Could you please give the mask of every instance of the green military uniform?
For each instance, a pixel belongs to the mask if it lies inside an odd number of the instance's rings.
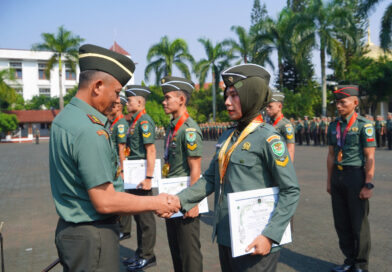
[[[299,194],[299,188],[294,168],[291,162],[284,139],[278,134],[272,126],[261,122],[234,150],[229,160],[222,186],[220,182],[221,178],[218,158],[222,148],[231,134],[232,136],[226,150],[230,148],[237,140],[248,124],[255,118],[259,118],[259,111],[270,99],[268,88],[269,74],[260,66],[252,64],[246,64],[230,68],[221,74],[227,86],[234,86],[239,93],[243,115],[239,121],[237,126],[226,131],[218,141],[216,152],[207,170],[194,186],[190,187],[178,194],[183,211],[191,209],[194,205],[210,194],[215,192],[213,229],[212,238],[217,238],[221,267],[222,271],[275,271],[280,247],[274,247],[269,255],[264,256],[256,255],[247,255],[235,258],[231,258],[231,243],[229,223],[227,195],[229,193],[278,186],[280,190],[278,203],[270,222],[261,234],[278,243],[280,242],[283,234],[293,215],[297,205]],[[254,99],[245,99],[250,97]]]
[[[147,157],[145,145],[155,143],[155,124],[151,117],[144,111],[134,113],[130,121],[130,126],[127,135],[127,145],[130,149],[130,154],[128,157],[129,160],[145,160]],[[137,241],[138,247],[135,253],[135,257],[139,259],[148,259],[155,258],[154,249],[156,241],[156,224],[153,212],[147,212],[134,215],[137,228]],[[151,91],[146,87],[138,85],[127,86],[126,93],[127,97],[134,96],[141,96],[146,100]],[[132,190],[127,190],[127,192],[137,195],[148,196],[152,196],[152,190],[134,189]]]
[[[381,145],[382,140],[381,137],[382,124],[380,120],[378,120],[379,118],[379,116],[377,116],[377,120],[375,122],[376,138],[377,143],[377,147],[380,147]]]
[[[50,178],[52,193],[57,212],[60,218],[57,226],[55,239],[60,261],[65,271],[117,271],[119,255],[118,236],[119,232],[116,215],[101,214],[96,211],[89,197],[88,190],[109,182],[113,184],[115,191],[123,191],[123,184],[120,174],[120,169],[109,133],[106,116],[82,100],[74,97],[66,107],[57,115],[52,124],[49,147]],[[85,45],[79,48],[79,61],[81,73],[87,70],[97,70],[108,73],[123,85],[129,80],[135,66],[129,58],[106,49],[91,45]]]
[[[388,113],[388,118],[386,126],[387,133],[388,149],[391,150],[392,148],[392,120],[391,116],[392,118],[392,113]]]
[[[346,256],[345,265],[353,265],[357,268],[366,270],[368,265],[370,248],[370,232],[368,219],[369,203],[367,199],[363,200],[359,198],[359,194],[365,183],[365,176],[364,167],[365,161],[364,148],[376,146],[374,128],[371,122],[359,115],[348,131],[344,142],[339,148],[339,133],[336,128],[340,123],[340,138],[343,142],[343,134],[353,114],[346,118],[348,119],[339,118],[330,124],[327,136],[328,140],[328,144],[334,148],[334,165],[331,177],[331,193],[334,221],[339,240],[339,245],[343,253]],[[343,86],[334,92],[336,99],[339,99],[358,94],[358,90],[356,86]],[[339,157],[340,150],[342,150],[342,157]],[[342,87],[345,94],[341,94]]]
[[[323,119],[322,119],[319,126],[320,132],[320,139],[321,139],[320,143],[322,143],[323,147],[326,143],[326,133],[325,133],[327,125],[325,120]]]
[[[295,132],[293,128],[293,126],[290,121],[281,114],[275,118],[271,118],[271,123],[274,127],[276,131],[280,133],[283,137],[287,145],[289,143],[295,144]],[[283,93],[278,92],[274,92],[272,96],[271,102],[279,102],[283,103],[285,97]],[[277,118],[281,119],[275,125],[275,120],[279,119]]]
[[[175,272],[199,272],[203,271],[203,266],[200,239],[200,216],[195,218],[188,218],[184,219],[179,217],[171,219],[166,219],[166,225],[168,240]],[[165,144],[165,163],[169,163],[170,167],[167,177],[170,178],[185,176],[190,176],[190,170],[187,159],[189,157],[202,157],[202,136],[201,131],[196,122],[189,116],[173,136],[174,130],[178,122],[183,120],[181,116],[171,121],[166,131]],[[162,88],[164,93],[181,90],[190,94],[193,91],[194,85],[191,81],[181,78],[175,77],[166,77],[162,79]]]
[[[304,122],[304,134],[305,140],[308,146],[309,144],[310,146],[310,132],[309,121],[305,119]]]
[[[125,119],[121,113],[119,120],[118,118],[117,122],[115,117],[116,122],[111,124],[110,129],[111,137],[116,154],[119,155],[118,153],[119,151],[118,144],[125,144],[126,142],[126,133],[128,129],[128,123]]]
[[[303,136],[304,126],[302,120],[298,120],[297,123],[296,127],[296,131],[298,139],[299,146],[300,145],[302,145],[303,141]]]

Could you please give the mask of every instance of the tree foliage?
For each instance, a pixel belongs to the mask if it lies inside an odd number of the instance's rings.
[[[16,130],[18,126],[18,120],[16,116],[17,115],[11,114],[0,113],[0,133],[5,133]]]
[[[15,77],[15,71],[12,69],[2,69],[4,70],[0,70],[0,109],[9,109],[18,99],[18,95],[14,89],[15,88],[11,87],[11,83],[16,84],[17,84]]]

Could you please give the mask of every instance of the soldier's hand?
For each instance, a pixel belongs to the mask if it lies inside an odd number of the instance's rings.
[[[327,183],[327,191],[330,195],[331,193],[331,185],[328,181]]]
[[[368,189],[364,187],[364,188],[361,189],[359,196],[359,198],[363,200],[371,198],[372,194],[372,190],[370,189]]]
[[[139,183],[136,187],[137,189],[150,190],[152,186],[152,180],[150,179],[145,179]]]
[[[258,235],[253,241],[246,249],[246,252],[249,252],[253,247],[254,249],[254,253],[253,251],[252,255],[266,255],[270,253],[272,245],[272,240],[267,237],[263,235]]]
[[[188,212],[187,211],[183,217],[184,218],[194,218],[198,216],[199,214],[199,208],[197,204],[196,206],[191,209]]]
[[[169,218],[172,214],[177,213],[181,207],[179,199],[177,196],[173,196],[168,194],[162,193],[155,197],[158,199],[159,205],[155,212],[158,216],[165,218]]]

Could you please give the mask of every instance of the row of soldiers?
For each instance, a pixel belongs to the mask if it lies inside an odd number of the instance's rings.
[[[326,137],[329,125],[337,118],[335,117],[315,117],[311,120],[309,120],[308,116],[304,116],[304,119],[298,118],[296,121],[294,118],[290,118],[291,123],[295,129],[295,133],[296,143],[301,145],[305,142],[309,146],[312,141],[315,146],[320,145],[327,145]],[[366,114],[365,118],[371,121],[375,127],[376,135],[377,147],[385,147],[388,143],[388,149],[392,150],[392,114],[390,111],[387,116],[387,120],[386,121],[382,115],[377,115],[375,120],[372,115]]]

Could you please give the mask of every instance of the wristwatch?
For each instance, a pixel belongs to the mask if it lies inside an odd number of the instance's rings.
[[[374,184],[369,182],[370,183],[365,183],[364,186],[365,187],[370,190],[374,188],[375,187]]]

